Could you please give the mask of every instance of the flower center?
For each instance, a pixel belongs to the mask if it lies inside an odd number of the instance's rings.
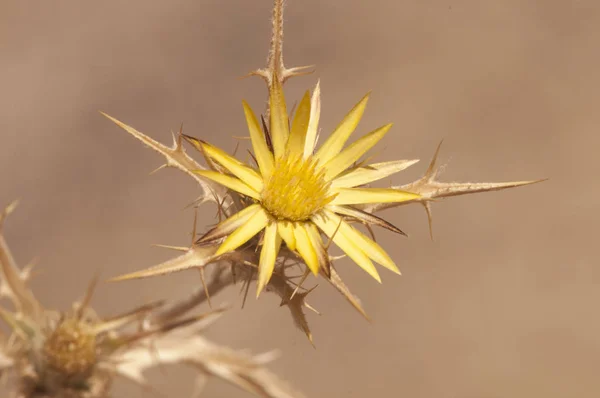
[[[51,367],[66,375],[80,375],[85,373],[91,369],[96,363],[96,342],[95,335],[85,325],[74,319],[68,319],[61,322],[45,341],[44,348],[45,357]]]
[[[316,172],[317,162],[310,159],[303,159],[301,155],[296,156],[287,154],[275,160],[275,167],[273,173],[266,182],[262,193],[261,204],[274,217],[279,220],[298,221],[306,220],[323,208],[335,197],[328,195],[329,185],[324,178],[324,171]]]

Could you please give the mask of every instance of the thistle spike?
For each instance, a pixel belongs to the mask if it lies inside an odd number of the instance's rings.
[[[273,83],[273,79],[276,75],[282,85],[288,79],[295,76],[307,75],[314,72],[314,65],[309,65],[289,68],[285,68],[283,56],[283,16],[284,0],[274,0],[272,18],[272,32],[270,48],[267,60],[267,64],[266,68],[262,68],[251,72],[245,76],[261,76],[270,88]]]
[[[526,181],[502,182],[485,182],[481,183],[463,182],[441,182],[437,180],[440,168],[438,165],[438,159],[443,139],[438,145],[426,172],[421,178],[411,183],[400,186],[392,186],[392,188],[410,192],[420,195],[420,197],[413,200],[399,203],[379,204],[360,206],[361,210],[371,213],[389,208],[396,207],[417,202],[423,205],[427,213],[430,235],[433,241],[431,203],[438,200],[447,197],[477,193],[495,191],[539,183],[548,179],[542,179]]]

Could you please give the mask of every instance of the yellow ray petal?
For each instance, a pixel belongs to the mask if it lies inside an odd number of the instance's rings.
[[[254,170],[236,159],[220,149],[207,143],[202,141],[198,141],[201,147],[200,150],[204,152],[208,156],[220,164],[226,169],[245,183],[251,187],[257,192],[261,192],[263,188],[263,180],[259,174]]]
[[[350,136],[357,126],[363,114],[370,94],[366,94],[353,108],[345,117],[323,145],[317,152],[315,156],[320,162],[320,164],[325,164],[339,153]]]
[[[277,223],[277,225],[279,234],[283,239],[287,245],[290,250],[296,250],[296,240],[294,235],[293,222],[281,221]]]
[[[273,155],[269,149],[264,135],[262,130],[254,113],[248,104],[243,100],[243,106],[252,144],[259,168],[264,179],[268,178],[272,173],[274,162]]]
[[[350,240],[345,234],[339,233],[338,225],[346,223],[341,218],[333,213],[329,212],[328,216],[318,215],[313,216],[311,219],[328,237],[332,238],[334,243],[341,249],[355,262],[381,284],[381,280],[377,271],[374,265],[366,254],[362,251],[360,247]]]
[[[349,167],[355,162],[364,154],[382,139],[392,126],[392,124],[390,123],[375,130],[359,139],[353,143],[336,156],[332,158],[329,162],[324,165],[326,182],[334,178]]]
[[[313,274],[317,275],[319,270],[319,260],[316,252],[311,240],[303,223],[294,223],[294,234],[296,242],[296,248],[299,254],[301,255],[309,269],[313,272]]]
[[[396,161],[392,161],[372,164],[362,167],[357,168],[333,180],[330,186],[333,188],[350,188],[370,183],[394,174],[405,169],[418,162],[418,160],[400,160]]]
[[[283,156],[289,135],[289,124],[284,94],[282,86],[277,73],[274,73],[272,77],[272,83],[269,88],[270,123],[270,127],[269,131],[272,139],[275,158]]]
[[[297,108],[292,124],[290,135],[288,142],[287,147],[291,154],[303,155],[307,131],[309,123],[311,101],[310,96],[310,92],[306,90],[306,92]]]
[[[245,223],[258,211],[262,208],[259,204],[253,204],[236,213],[210,230],[197,241],[197,243],[202,243],[218,239],[228,235]]]
[[[395,273],[400,275],[400,272],[397,266],[382,247],[374,241],[350,225],[345,222],[341,224],[339,232],[345,235],[349,240],[358,244],[363,252],[376,262]],[[329,212],[327,212],[328,216]]]
[[[331,191],[338,194],[331,203],[333,205],[367,204],[370,203],[394,203],[414,200],[420,198],[420,195],[409,192],[391,188],[386,189],[382,188],[339,188]]]
[[[259,263],[259,269],[257,287],[257,298],[272,276],[275,264],[281,243],[281,238],[277,232],[277,222],[272,222],[267,225],[264,236]]]
[[[317,255],[318,260],[320,269],[323,270],[328,277],[330,276],[330,264],[329,255],[325,247],[319,231],[317,227],[314,223],[306,223],[305,228],[308,236]]]
[[[304,158],[306,159],[313,154],[316,144],[318,136],[318,126],[319,122],[321,105],[320,98],[320,81],[318,81],[313,92],[311,100],[310,116],[309,121],[304,148]]]
[[[253,237],[265,227],[269,221],[269,217],[265,210],[261,207],[252,217],[248,219],[246,223],[241,226],[228,236],[221,245],[215,254],[217,256],[234,250],[244,244]]]
[[[258,200],[261,195],[252,188],[237,178],[214,171],[204,170],[194,170],[193,173],[204,177],[214,181],[226,187],[242,194]]]

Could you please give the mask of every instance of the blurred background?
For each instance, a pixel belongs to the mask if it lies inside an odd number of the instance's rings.
[[[316,64],[315,74],[290,80],[285,89],[290,104],[321,78],[323,133],[327,134],[368,90],[374,91],[358,131],[361,135],[389,121],[396,123],[377,151],[379,161],[418,158],[422,161],[391,181],[395,184],[410,182],[422,175],[439,141],[445,138],[440,160],[447,165],[443,181],[509,181],[550,177],[548,182],[513,190],[453,198],[434,204],[434,241],[430,240],[423,207],[414,205],[381,213],[411,235],[408,239],[379,231],[378,238],[404,272],[400,277],[382,270],[382,286],[345,259],[338,268],[375,322],[369,324],[325,282],[311,295],[311,302],[323,315],[308,314],[317,349],[312,348],[275,295],[251,296],[242,311],[238,286],[213,298],[235,307],[207,333],[213,341],[257,353],[276,348],[284,354],[271,368],[312,397],[450,397],[454,398],[545,397],[599,397],[600,321],[600,273],[596,227],[600,220],[598,172],[600,77],[600,4],[595,1],[507,0],[503,2],[387,0],[288,0],[285,17],[285,59],[288,66]],[[92,275],[99,270],[105,278],[145,268],[176,255],[150,244],[188,245],[194,211],[185,208],[201,191],[191,179],[172,169],[148,175],[162,160],[98,113],[101,109],[166,144],[183,121],[185,132],[233,151],[239,137],[247,134],[240,100],[246,99],[258,113],[264,109],[267,89],[259,78],[238,78],[265,64],[270,35],[271,0],[40,2],[4,0],[0,2],[0,207],[19,197],[21,204],[6,226],[6,236],[21,266],[37,256],[41,273],[33,282],[34,291],[48,307],[66,309],[81,296]],[[159,278],[101,285],[93,301],[98,312],[107,316],[153,299],[182,297],[200,284],[194,270]],[[191,370],[170,368],[148,374],[154,386],[169,397],[186,397],[192,391]],[[215,379],[206,388],[205,397],[249,396]],[[117,384],[116,397],[143,397],[148,393],[126,382]],[[214,222],[215,207],[201,207],[199,226]]]

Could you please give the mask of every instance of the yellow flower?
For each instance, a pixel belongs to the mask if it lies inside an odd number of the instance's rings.
[[[372,260],[399,274],[397,266],[379,245],[345,221],[341,216],[348,216],[371,224],[376,217],[352,207],[359,204],[400,202],[417,199],[420,195],[395,189],[357,188],[362,185],[381,179],[407,167],[406,161],[381,163],[363,167],[352,167],[355,162],[381,139],[390,130],[391,124],[378,128],[345,148],[345,144],[361,119],[368,99],[368,94],[352,109],[318,151],[314,152],[320,111],[320,91],[318,83],[311,97],[308,91],[301,101],[290,129],[282,85],[276,77],[270,87],[270,126],[266,137],[260,127],[257,119],[247,102],[243,105],[258,169],[245,164],[208,143],[189,137],[185,137],[207,156],[228,172],[200,170],[196,173],[252,199],[253,203],[219,224],[199,240],[205,242],[226,237],[216,252],[216,256],[236,250],[264,229],[264,235],[258,268],[259,269],[257,297],[271,278],[282,241],[293,251],[297,252],[314,274],[328,265],[328,255],[319,230],[323,232],[354,261],[380,283],[380,278]]]

